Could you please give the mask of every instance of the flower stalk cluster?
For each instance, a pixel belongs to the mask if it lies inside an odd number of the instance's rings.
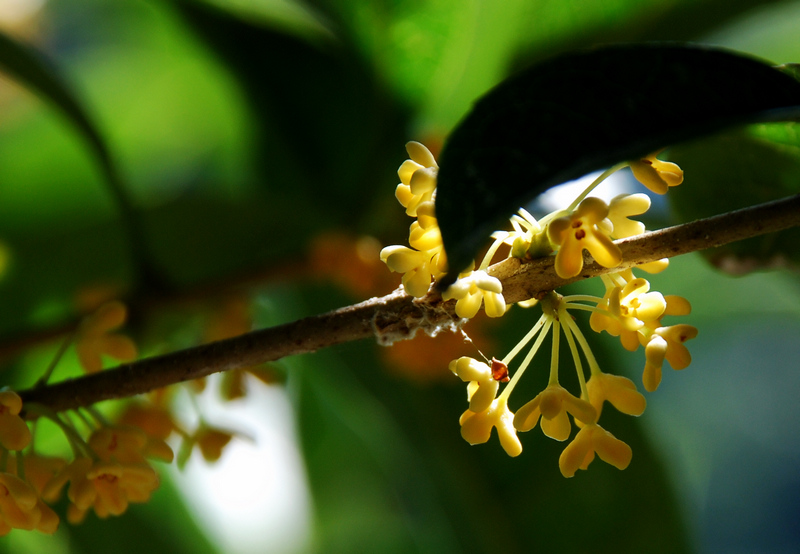
[[[464,356],[451,362],[449,369],[467,385],[468,407],[460,419],[462,437],[471,444],[486,443],[495,429],[502,447],[512,457],[523,452],[518,434],[540,426],[544,435],[558,441],[567,441],[576,427],[577,432],[558,460],[562,475],[570,478],[580,469],[586,469],[596,456],[621,470],[628,466],[632,458],[631,447],[598,424],[606,401],[623,413],[637,417],[645,411],[646,400],[631,379],[602,371],[574,314],[580,311],[589,312],[589,329],[618,337],[625,350],[634,351],[643,346],[646,361],[641,380],[646,391],[655,392],[661,381],[664,360],[675,369],[685,369],[692,359],[684,343],[697,335],[697,329],[687,324],[667,324],[664,318],[689,315],[691,308],[687,299],[652,291],[649,281],[628,269],[603,275],[604,296],[562,295],[552,290],[541,297],[518,303],[524,307],[541,306],[542,314],[519,343],[502,360],[481,360]],[[567,279],[581,274],[586,250],[598,264],[609,269],[619,266],[623,255],[614,240],[643,234],[645,225],[631,218],[647,212],[651,199],[645,194],[623,194],[608,203],[589,194],[612,173],[630,166],[634,176],[652,192],[662,194],[683,181],[683,171],[676,165],[652,156],[616,165],[602,174],[567,207],[537,219],[523,208],[510,218],[511,229],[492,233],[492,242],[478,268],[461,274],[456,282],[442,294],[443,300],[455,299],[458,317],[474,318],[482,304],[487,315],[500,318],[508,308],[502,294],[502,283],[484,272],[502,247],[507,247],[508,256],[527,259],[555,256],[554,268],[559,277]],[[401,166],[397,197],[410,215],[434,217],[436,161],[420,143],[408,143],[409,160]],[[413,242],[416,224],[412,224],[410,247],[391,246],[384,249],[381,257],[393,271],[403,272],[406,291],[413,296],[423,296],[438,273],[428,269],[435,253],[439,262],[445,261],[438,227],[433,240],[423,245]],[[550,335],[550,369],[546,388],[512,412],[510,396],[540,349]],[[569,391],[560,382],[559,364],[562,336],[571,355],[579,390]],[[664,259],[639,266],[647,273],[657,273],[667,268],[668,260]],[[510,375],[509,369],[523,351],[522,360]],[[438,265],[439,275],[447,268]]]

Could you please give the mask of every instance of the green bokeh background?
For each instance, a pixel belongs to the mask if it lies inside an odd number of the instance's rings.
[[[385,245],[405,242],[408,220],[392,196],[406,140],[440,144],[477,97],[515,70],[565,50],[605,42],[644,40],[690,40],[726,46],[779,63],[800,61],[800,2],[689,0],[426,0],[411,1],[317,0],[50,0],[23,21],[4,20],[3,31],[40,49],[56,64],[104,135],[144,230],[147,260],[158,279],[139,286],[140,262],[132,255],[118,211],[91,151],[67,119],[52,105],[0,75],[0,236],[10,255],[0,286],[0,342],[7,350],[0,382],[19,389],[32,385],[58,346],[56,338],[22,354],[12,349],[26,336],[48,336],[80,315],[74,299],[84,289],[111,285],[133,295],[131,329],[148,355],[191,345],[199,339],[204,296],[187,306],[163,308],[163,300],[202,286],[250,277],[255,322],[264,327],[361,301],[317,275],[294,271],[305,262],[313,238],[336,232],[375,236]],[[799,548],[800,490],[797,392],[800,388],[800,290],[795,273],[785,268],[736,277],[717,271],[699,253],[674,260],[669,271],[651,279],[656,289],[690,298],[699,337],[689,344],[695,361],[685,372],[665,371],[664,382],[639,420],[604,411],[604,425],[634,448],[634,462],[623,473],[599,461],[570,481],[562,478],[556,464],[562,447],[536,430],[522,436],[524,453],[510,460],[496,443],[471,448],[460,437],[456,418],[465,409],[463,384],[447,378],[424,383],[387,371],[381,347],[363,341],[281,362],[311,500],[310,534],[296,542],[302,552],[796,552]],[[669,156],[684,167],[687,181],[661,205],[660,224],[708,215],[796,192],[800,183],[800,142],[793,124],[745,128],[673,148]],[[223,548],[165,471],[163,485],[151,501],[117,519],[62,526],[54,538],[15,531],[0,544],[8,552],[215,552]],[[799,250],[792,233],[709,254],[711,260],[736,268],[791,265]],[[639,380],[643,353],[629,354],[607,335],[593,344],[602,366]],[[537,316],[516,309],[489,331],[500,354],[514,345]],[[73,353],[68,353],[55,378],[78,373]],[[58,449],[58,437],[43,428],[38,444]],[[545,383],[545,359],[530,385],[532,394]],[[575,289],[599,295],[598,284],[584,283]]]

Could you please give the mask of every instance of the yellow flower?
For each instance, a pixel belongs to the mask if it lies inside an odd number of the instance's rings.
[[[642,278],[631,279],[623,288],[615,287],[609,297],[609,309],[625,330],[638,330],[645,326],[646,322],[654,321],[661,317],[666,309],[666,302],[660,291],[649,292],[650,285],[648,281]]]
[[[563,451],[559,459],[559,466],[564,477],[573,477],[578,469],[586,469],[593,460],[596,454],[604,461],[622,470],[628,466],[632,457],[632,451],[629,446],[595,423],[591,423],[584,426],[569,445]]]
[[[636,390],[636,385],[629,379],[625,377],[602,372],[593,374],[587,383],[587,388],[589,396],[589,401],[596,411],[599,419],[605,400],[609,402],[618,410],[628,415],[638,416],[642,414],[646,407],[646,398]]]
[[[643,223],[629,219],[630,216],[643,214],[648,210],[651,204],[650,198],[645,194],[624,194],[618,196],[611,200],[607,217],[613,225],[613,229],[611,236],[615,238],[624,238],[634,236],[641,234],[645,231],[645,227]]]
[[[421,297],[426,295],[429,289],[434,272],[431,257],[428,252],[414,250],[404,246],[394,245],[383,248],[380,255],[382,261],[394,272],[403,273],[402,284],[407,294],[416,297]]]
[[[557,274],[563,278],[569,278],[578,275],[583,267],[583,250],[587,249],[597,262],[604,267],[615,267],[622,261],[622,255],[620,250],[598,226],[608,216],[608,205],[600,199],[593,197],[588,197],[581,202],[572,214],[558,218],[551,222],[548,227],[548,236],[551,242],[559,246],[556,256],[555,267]]]
[[[32,453],[29,453],[23,456],[25,479],[33,488],[40,495],[46,484],[67,465],[67,461],[61,458],[44,456]],[[21,453],[16,454],[21,456]]]
[[[502,284],[497,278],[490,276],[484,271],[474,271],[461,275],[442,295],[443,300],[457,299],[455,310],[457,315],[462,318],[471,318],[475,316],[483,303],[486,314],[490,317],[500,317],[504,315],[506,310],[506,304],[502,292]]]
[[[469,357],[462,357],[449,363],[449,369],[463,381],[468,383],[468,399],[470,403],[469,410],[473,412],[481,412],[487,409],[494,400],[499,387],[499,382],[495,380],[491,369],[488,365],[484,363]]]
[[[405,290],[410,296],[419,297],[426,295],[432,280],[445,275],[447,268],[447,263],[440,232],[434,213],[434,207],[432,202],[427,202],[420,206],[417,212],[419,219],[411,225],[410,231],[409,242],[413,249],[404,246],[394,245],[383,248],[380,253],[380,259],[394,272],[403,273],[402,282]]]
[[[4,449],[18,451],[27,447],[31,440],[31,434],[27,425],[18,414],[20,413],[22,406],[22,400],[15,392],[8,390],[0,391],[0,444]]]
[[[667,346],[665,357],[673,369],[678,370],[684,369],[690,365],[691,361],[691,355],[686,347],[683,343],[688,340],[696,337],[699,331],[693,326],[685,324],[679,324],[666,327],[659,327],[654,333],[665,339]]]
[[[654,392],[658,387],[661,381],[662,375],[662,367],[665,357],[667,349],[667,344],[666,340],[658,335],[654,334],[646,345],[645,350],[646,361],[643,373],[643,385],[648,392]]]
[[[164,406],[147,404],[143,402],[135,402],[128,405],[118,420],[119,426],[134,427],[139,428],[147,435],[154,438],[162,440],[166,440],[178,427],[173,418],[171,411]]]
[[[514,414],[508,409],[505,399],[501,398],[493,400],[488,408],[478,413],[469,410],[465,411],[460,418],[461,432],[463,438],[471,445],[486,443],[490,438],[492,428],[496,428],[501,445],[509,456],[516,457],[521,453],[522,447],[513,424]]]
[[[116,300],[103,305],[95,312],[85,318],[81,325],[76,343],[76,350],[81,365],[87,373],[93,373],[101,370],[103,366],[102,355],[106,355],[118,361],[132,361],[139,355],[137,349],[133,341],[127,336],[109,332],[122,326],[127,316],[127,311],[124,305]]]
[[[194,436],[194,441],[200,449],[202,454],[206,461],[211,462],[215,462],[221,457],[223,449],[230,441],[233,437],[233,433],[219,429],[212,428],[204,425]]]
[[[675,370],[685,369],[691,362],[691,355],[683,342],[697,337],[698,331],[694,326],[684,324],[656,328],[645,347],[646,361],[643,377],[643,382],[646,390],[653,393],[658,387],[661,380],[661,370],[665,358]]]
[[[116,461],[124,463],[145,463],[148,456],[167,462],[171,462],[174,456],[170,447],[162,439],[148,435],[141,429],[134,427],[103,427],[92,434],[87,442],[91,449],[104,461]]]
[[[605,331],[614,336],[619,336],[623,347],[630,351],[636,351],[640,345],[647,346],[656,330],[661,326],[661,319],[666,315],[687,315],[692,308],[686,299],[674,295],[664,296],[658,292],[649,292],[649,282],[641,278],[634,278],[630,269],[614,275],[617,283],[625,283],[615,285],[608,282],[605,297],[596,305],[601,311],[594,311],[590,317],[590,327],[597,332]]]
[[[435,214],[435,207],[433,202],[425,202],[418,207],[417,212],[417,221],[413,222],[410,227],[409,238],[409,245],[417,250],[434,252],[443,249],[443,245],[441,234]]]
[[[93,507],[97,516],[103,518],[124,513],[130,503],[146,503],[159,484],[157,473],[146,463],[122,463],[115,461],[93,460],[85,457],[77,458],[52,479],[45,488],[43,497],[51,501],[56,500],[67,481],[71,483],[67,495],[72,504],[68,510],[68,520],[73,523],[82,521],[87,511]]]
[[[438,170],[438,166],[431,152],[421,143],[411,141],[405,145],[410,158],[401,165],[397,173],[402,182],[397,186],[395,194],[398,200],[406,209],[406,213],[412,217],[417,216],[417,210],[420,205],[431,200],[435,189]]]
[[[4,536],[13,529],[36,530],[49,534],[54,533],[58,525],[58,517],[47,505],[43,503],[32,486],[15,475],[8,473],[0,473],[0,536]]]
[[[651,274],[656,274],[661,272],[665,270],[669,265],[669,258],[664,258],[651,262],[640,264],[635,267]]]
[[[631,169],[635,178],[653,192],[657,194],[666,194],[669,188],[675,186],[680,185],[683,181],[683,172],[679,166],[671,162],[662,161],[657,159],[656,154],[652,154],[642,159],[630,162]]]
[[[542,421],[541,426],[544,434],[556,440],[563,441],[568,438],[571,430],[568,413],[584,423],[596,422],[597,414],[593,406],[588,402],[574,396],[558,384],[552,384],[518,410],[514,419],[514,427],[520,431],[527,431],[533,429],[541,416]]]

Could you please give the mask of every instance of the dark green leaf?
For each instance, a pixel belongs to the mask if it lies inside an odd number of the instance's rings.
[[[678,44],[645,44],[603,47],[560,56],[533,67],[509,79],[484,96],[450,136],[441,155],[437,197],[437,214],[451,270],[448,280],[465,267],[501,220],[547,188],[628,159],[641,157],[660,148],[740,123],[790,119],[800,116],[800,84],[790,76],[759,61],[724,50]]]

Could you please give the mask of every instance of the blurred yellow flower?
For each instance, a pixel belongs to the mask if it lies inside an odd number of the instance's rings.
[[[41,502],[36,492],[31,485],[15,475],[6,472],[0,474],[0,536],[4,536],[14,529],[31,530],[35,529],[47,533],[53,533],[57,529],[58,519],[50,508]],[[52,517],[55,516],[55,523]]]
[[[0,444],[4,449],[18,451],[24,449],[31,441],[31,434],[27,425],[18,414],[20,413],[22,406],[22,400],[15,392],[8,390],[0,391]]]
[[[85,318],[80,327],[76,341],[76,349],[80,364],[86,372],[91,373],[99,371],[103,368],[102,356],[106,355],[118,361],[133,361],[138,355],[138,351],[134,342],[127,336],[110,332],[122,326],[127,318],[127,310],[121,302],[114,301],[104,304],[93,313]]]
[[[149,500],[153,491],[160,485],[157,473],[147,463],[125,463],[117,461],[92,460],[86,457],[79,457],[67,466],[49,482],[44,491],[43,496],[46,500],[53,501],[59,497],[62,489],[67,482],[71,482],[67,495],[71,503],[67,513],[68,520],[72,523],[78,523],[82,521],[89,509],[93,508],[98,517],[105,518],[111,515],[118,516],[126,511],[130,503],[143,503]]]

